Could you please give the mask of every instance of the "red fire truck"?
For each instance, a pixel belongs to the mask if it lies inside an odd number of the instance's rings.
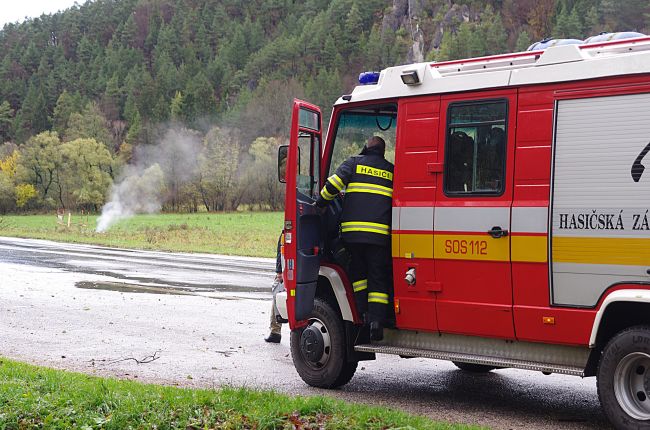
[[[516,368],[580,376],[597,376],[599,398],[608,417],[618,428],[650,428],[650,173],[643,174],[650,150],[650,38],[634,33],[631,38],[563,44],[519,53],[453,61],[398,66],[360,76],[361,85],[335,103],[325,142],[320,108],[300,100],[294,102],[290,144],[279,149],[280,179],[286,182],[286,209],[284,227],[284,276],[287,294],[278,298],[279,311],[290,321],[292,359],[300,376],[309,386],[337,387],[350,381],[360,360],[374,359],[377,353],[450,360],[463,370],[482,373],[497,368]],[[325,181],[345,158],[358,153],[371,135],[380,135],[387,143],[387,158],[394,163],[392,250],[394,326],[384,330],[384,340],[372,343],[356,309],[347,274],[349,257],[340,238],[338,221],[344,197],[340,195],[322,215],[312,205]]]

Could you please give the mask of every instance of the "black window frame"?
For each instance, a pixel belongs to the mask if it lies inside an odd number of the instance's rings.
[[[503,195],[507,189],[506,184],[507,178],[506,174],[507,168],[508,139],[509,123],[509,98],[495,98],[493,99],[463,100],[450,103],[447,107],[445,130],[445,150],[443,180],[443,192],[445,196],[452,198],[475,197],[499,197]],[[485,104],[490,104],[500,102],[505,103],[504,132],[504,143],[502,173],[503,180],[500,191],[471,191],[467,192],[463,191],[447,191],[448,180],[449,164],[450,127],[460,128],[460,125],[452,126],[451,121],[451,112],[452,108],[460,106],[471,106]],[[496,120],[487,122],[475,122],[466,124],[470,127],[479,125],[492,123],[497,124]]]

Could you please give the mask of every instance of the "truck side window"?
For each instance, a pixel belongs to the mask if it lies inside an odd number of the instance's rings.
[[[316,135],[301,131],[298,137],[299,161],[297,180],[297,188],[299,192],[314,199],[318,197],[319,188],[317,182],[319,177],[320,143],[320,139]]]
[[[446,156],[444,184],[445,193],[452,195],[481,194],[501,194],[504,190],[507,118],[507,100],[498,101],[464,102],[449,105],[447,129]]]

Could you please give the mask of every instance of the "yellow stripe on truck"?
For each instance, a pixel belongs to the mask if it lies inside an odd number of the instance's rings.
[[[433,239],[434,236],[430,234],[399,234],[399,246],[397,255],[394,254],[395,257],[418,258],[433,258],[433,250],[434,246]]]
[[[513,235],[511,238],[511,260],[514,262],[528,262],[545,263],[548,259],[548,245],[546,236],[525,236]]]
[[[401,233],[393,236],[394,245],[398,238],[398,245],[392,248],[393,257],[402,258],[425,258],[489,261],[509,261],[510,257],[509,248],[509,238],[494,239],[486,234],[465,235],[451,234],[415,234]]]
[[[597,264],[643,266],[650,266],[650,238],[605,238],[573,237],[562,237],[554,236],[552,240],[552,254],[553,262],[564,263]]]
[[[392,257],[400,257],[399,251],[400,249],[400,236],[402,235],[396,234],[392,234],[391,237],[391,251]]]
[[[434,234],[434,258],[439,259],[471,260],[482,261],[510,261],[509,244],[509,237],[495,239],[486,234],[455,235],[453,234]]]

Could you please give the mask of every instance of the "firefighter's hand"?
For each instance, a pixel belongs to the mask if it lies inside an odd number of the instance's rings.
[[[318,214],[322,215],[326,212],[327,208],[326,206],[318,206],[316,202],[315,202],[310,205],[315,209],[315,210]]]
[[[283,280],[282,273],[276,273],[275,280],[275,282],[279,282],[277,283],[283,282]]]

